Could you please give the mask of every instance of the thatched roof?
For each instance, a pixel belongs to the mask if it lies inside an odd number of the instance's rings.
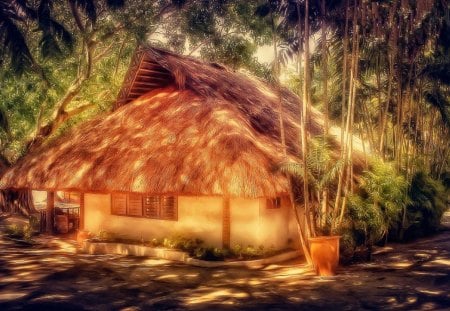
[[[213,195],[224,195],[244,197],[270,197],[287,192],[287,179],[276,169],[277,165],[286,160],[283,156],[279,128],[277,90],[266,84],[240,73],[232,72],[221,66],[207,63],[154,48],[142,48],[137,51],[120,93],[115,110],[107,116],[101,116],[83,124],[25,157],[2,177],[2,187],[110,192],[125,191],[160,194]],[[299,127],[298,120],[300,105],[298,97],[283,88],[282,92],[284,121],[289,160],[294,160],[299,153]],[[322,133],[323,116],[313,109],[309,130],[312,136]],[[334,147],[339,152],[337,142]]]

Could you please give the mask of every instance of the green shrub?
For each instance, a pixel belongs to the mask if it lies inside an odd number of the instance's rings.
[[[39,214],[33,214],[29,216],[29,223],[34,232],[39,232],[40,228],[40,218]]]
[[[5,232],[8,236],[15,238],[22,238],[23,236],[23,231],[21,227],[16,224],[11,224],[6,227]]]
[[[155,238],[152,238],[149,242],[150,246],[155,247],[163,246],[163,240]]]
[[[24,226],[22,230],[23,230],[23,239],[27,241],[31,241],[34,234],[34,230],[32,226],[28,224]]]
[[[34,234],[34,231],[32,227],[28,224],[27,224],[22,227],[16,224],[11,224],[13,225],[10,225],[6,228],[5,233],[9,236],[13,238],[20,239],[27,241],[32,241],[32,238]]]
[[[403,238],[405,240],[409,240],[434,233],[439,227],[442,216],[447,207],[447,194],[444,186],[441,182],[434,180],[426,174],[422,172],[418,172],[413,176],[410,188],[409,195],[411,201],[407,208],[407,213],[408,227]]]
[[[239,259],[252,259],[260,257],[269,256],[270,256],[276,253],[275,248],[272,246],[267,249],[265,249],[263,245],[257,246],[259,247],[255,247],[252,245],[248,245],[245,247],[239,244],[235,244],[230,250],[230,255]]]
[[[114,242],[117,240],[117,236],[114,233],[103,230],[102,230],[93,238],[103,242]]]
[[[388,224],[382,210],[379,205],[375,204],[368,199],[364,200],[361,196],[356,195],[348,197],[347,210],[348,216],[350,220],[350,230],[347,230],[346,234],[352,237],[354,246],[367,245],[367,246],[372,245],[380,240],[388,230]]]
[[[165,238],[163,241],[162,245],[167,248],[176,249],[188,252],[191,256],[192,255],[194,254],[196,249],[200,248],[203,243],[203,241],[199,239],[189,238],[184,237],[180,236],[175,236],[173,237]]]
[[[193,256],[198,259],[204,260],[213,261],[223,260],[225,257],[224,250],[218,248],[208,247],[199,247],[195,249]]]
[[[407,189],[408,191],[408,183],[403,176],[396,173],[393,165],[379,161],[372,161],[371,166],[371,170],[365,173],[363,177],[362,189],[365,193],[366,203],[374,208],[379,208],[382,214],[385,233],[391,228],[396,227],[401,218],[402,212],[408,202]]]
[[[394,168],[391,164],[373,160],[370,166],[370,170],[365,171],[361,179],[360,188],[357,194],[349,196],[347,202],[345,226],[342,227],[340,233],[345,239],[341,245],[341,251],[344,257],[352,257],[356,249],[366,249],[369,253],[369,258],[372,246],[388,236],[388,234],[392,229],[397,230],[402,219],[402,214],[405,209],[408,202],[408,198],[407,194],[408,184],[404,177],[396,173]]]
[[[344,264],[349,263],[353,258],[355,252],[356,246],[356,231],[346,228],[347,229],[342,229],[340,233],[339,234],[341,237],[339,244],[340,248],[340,262]],[[363,241],[363,237],[359,240]]]

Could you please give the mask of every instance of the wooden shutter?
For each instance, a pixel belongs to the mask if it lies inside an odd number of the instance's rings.
[[[269,209],[279,209],[281,206],[281,198],[279,197],[275,197],[277,198],[268,198],[266,201],[266,208]]]
[[[177,220],[177,198],[173,196],[163,196],[162,198],[161,196],[160,209],[160,213],[161,213],[160,217],[161,219],[172,220]]]
[[[150,218],[159,218],[159,201],[160,201],[158,196],[144,196],[144,203],[143,201],[144,209],[144,216]]]
[[[128,193],[128,209],[127,214],[130,216],[142,216],[143,214],[142,196],[138,194],[134,194],[130,193],[129,195]]]
[[[127,211],[127,195],[125,194],[117,193],[111,195],[111,213],[117,215],[126,215]]]

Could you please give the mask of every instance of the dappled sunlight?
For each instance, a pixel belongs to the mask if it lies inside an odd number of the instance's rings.
[[[13,300],[15,299],[19,299],[27,295],[29,293],[25,291],[12,290],[14,291],[4,291],[3,289],[1,293],[0,291],[0,303],[3,301]]]
[[[159,266],[169,264],[171,263],[171,261],[163,259],[157,259],[149,258],[151,259],[146,259],[142,261],[142,264],[148,266]]]
[[[167,274],[160,276],[156,278],[156,280],[160,280],[179,278],[180,276],[176,274]]]
[[[298,276],[307,275],[314,276],[316,275],[314,271],[309,267],[308,266],[305,266],[301,267],[293,267],[284,269],[279,273],[274,274],[273,277],[276,278],[281,279],[286,278],[290,278],[293,276]]]
[[[412,271],[411,273],[412,275],[427,276],[433,277],[440,276],[447,276],[448,274],[443,272],[439,272],[433,271],[434,272],[428,271]]]
[[[322,310],[351,308],[355,310],[362,309],[400,309],[404,310],[443,309],[450,304],[449,253],[443,246],[448,244],[423,243],[395,246],[391,251],[378,254],[373,262],[341,267],[335,277],[317,277],[312,269],[298,259],[279,264],[271,264],[257,269],[237,268],[202,268],[179,264],[163,259],[115,255],[91,255],[74,252],[75,244],[55,237],[43,236],[37,239],[43,243],[33,247],[17,247],[11,242],[0,240],[2,248],[0,255],[0,309],[7,309],[11,306],[53,306],[57,309],[65,309],[60,306],[88,306],[93,309],[100,309],[106,305],[118,310],[131,306],[142,309],[190,309],[208,309],[213,305],[240,309],[244,306],[257,311],[271,305],[274,309],[318,309]]]
[[[57,299],[61,300],[62,299],[67,299],[72,297],[72,295],[64,294],[50,294],[46,295],[43,296],[39,297],[38,297],[32,300],[32,301],[36,302],[43,301],[49,301]]]
[[[389,267],[398,268],[410,268],[413,264],[413,263],[408,261],[404,261],[402,262],[397,262],[389,264]]]
[[[248,293],[232,290],[225,288],[219,290],[215,290],[206,294],[195,297],[189,298],[186,300],[186,304],[189,305],[205,303],[209,303],[217,301],[223,304],[234,304],[235,302],[233,299],[247,298],[250,295]]]
[[[441,295],[445,293],[444,291],[440,290],[431,289],[421,288],[417,288],[417,291],[428,295]]]
[[[434,260],[429,263],[430,265],[434,264],[443,265],[450,267],[450,259],[438,259]]]
[[[27,156],[3,177],[4,186],[46,189],[57,188],[61,189],[70,188],[86,191],[128,191],[144,193],[159,193],[226,195],[241,197],[272,197],[287,191],[288,183],[284,175],[274,170],[275,165],[284,161],[296,162],[300,151],[299,118],[301,104],[298,97],[286,89],[281,89],[286,142],[288,154],[284,157],[280,140],[280,126],[278,116],[278,89],[254,78],[213,65],[157,49],[144,48],[137,53],[143,57],[134,60],[128,84],[122,88],[115,110],[106,116],[100,116],[70,131]],[[308,125],[308,130],[312,137],[323,133],[323,115],[311,106],[311,119]],[[363,165],[360,149],[355,142],[354,155],[355,174],[359,174]],[[330,140],[334,160],[340,156],[339,134]],[[148,65],[153,68],[148,74]]]

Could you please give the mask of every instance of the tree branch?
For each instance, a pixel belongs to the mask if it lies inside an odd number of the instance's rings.
[[[73,117],[82,113],[87,110],[96,106],[94,103],[90,103],[78,107],[66,112],[65,115],[65,119],[61,122],[63,122]]]
[[[71,11],[77,26],[83,35],[85,32],[85,28],[81,20],[81,18],[78,10],[74,2],[75,1],[69,1]]]

